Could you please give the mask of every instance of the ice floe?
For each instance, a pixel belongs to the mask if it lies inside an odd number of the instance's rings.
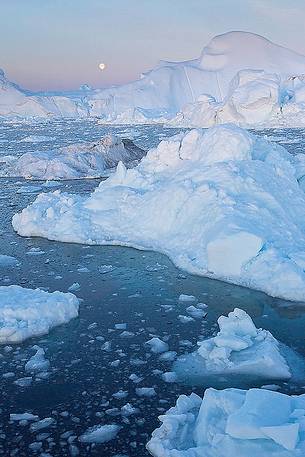
[[[162,141],[157,148],[150,150],[137,167],[127,170],[122,161],[118,165],[116,171],[110,178],[99,185],[89,198],[58,192],[39,195],[34,203],[13,218],[14,229],[22,236],[42,236],[52,240],[93,244],[115,244],[159,251],[168,255],[176,265],[192,273],[210,277],[264,291],[269,295],[290,300],[301,301],[305,299],[305,277],[304,266],[305,252],[305,195],[298,182],[304,175],[303,161],[290,154],[280,145],[273,144],[234,125],[222,125],[206,130],[193,130]]]
[[[28,289],[15,285],[9,286],[0,286],[0,343],[16,342],[20,342],[28,338],[48,333],[50,329],[58,325],[68,322],[73,318],[77,317],[78,313],[79,301],[77,297],[70,293],[65,293],[57,291],[51,293],[38,289]],[[33,367],[37,361],[42,363],[42,353],[38,348],[35,356],[28,363]],[[43,357],[46,364],[47,362]]]

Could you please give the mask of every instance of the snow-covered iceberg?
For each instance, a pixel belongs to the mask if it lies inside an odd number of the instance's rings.
[[[64,117],[86,117],[88,114],[86,107],[80,100],[74,100],[71,98],[61,95],[54,96],[50,95],[40,96],[42,95],[35,94],[21,88],[17,85],[9,81],[6,77],[3,70],[0,69],[0,117],[25,118],[37,118]]]
[[[0,73],[0,116],[13,117],[98,117],[102,123],[172,123],[181,125],[207,127],[219,123],[235,121],[240,125],[272,124],[279,125],[305,125],[304,89],[305,57],[293,51],[275,44],[261,36],[250,32],[232,31],[215,37],[204,47],[199,58],[181,62],[161,61],[151,70],[140,75],[139,79],[122,85],[96,89],[84,86],[78,91],[54,95],[46,93],[42,94],[31,93],[8,81],[3,72]]]
[[[198,342],[199,349],[193,353],[181,356],[174,363],[173,368],[178,380],[194,385],[232,386],[244,387],[244,385],[262,384],[270,380],[287,380],[293,377],[295,381],[304,380],[305,366],[303,359],[287,347],[278,342],[269,331],[256,328],[250,316],[243,310],[237,308],[227,316],[220,316],[218,320],[219,331],[214,337]]]
[[[207,95],[201,95],[195,102],[187,104],[169,123],[172,126],[179,126],[208,127],[219,124],[231,122],[243,127],[263,126],[273,123],[277,124],[286,122],[288,127],[291,123],[286,117],[282,107],[289,101],[285,97],[286,91],[281,86],[281,78],[276,74],[268,74],[261,70],[240,70],[231,81],[226,97],[220,102],[216,102],[215,98]],[[302,123],[305,125],[305,115]]]
[[[65,293],[57,291],[49,293],[39,289],[28,289],[15,285],[10,286],[0,286],[0,343],[15,343],[20,342],[28,338],[48,333],[51,328],[68,322],[78,316],[79,301],[77,297],[71,293]]]
[[[142,75],[139,80],[120,86],[97,90],[89,96],[90,114],[101,117],[108,122],[128,123],[165,122],[174,117],[179,112],[184,110],[186,105],[199,102],[207,96],[222,106],[227,103],[234,86],[240,85],[239,89],[235,88],[235,92],[231,104],[237,104],[240,114],[230,111],[224,121],[218,116],[218,123],[242,120],[244,115],[249,123],[268,118],[268,111],[272,111],[269,106],[275,101],[278,110],[281,108],[276,93],[284,90],[289,78],[305,74],[305,56],[275,44],[261,36],[247,32],[233,31],[214,37],[204,48],[199,58],[182,62],[174,62],[162,61],[150,71]],[[203,117],[195,124],[185,117],[185,124],[203,127],[214,125],[213,118],[208,123],[204,112]],[[247,78],[247,87],[239,80]],[[256,76],[257,80],[254,84],[251,80]],[[245,76],[250,69],[250,78]],[[237,76],[241,71],[245,71],[242,76]],[[249,107],[251,112],[246,113]],[[249,90],[254,95],[249,95]]]
[[[28,152],[16,159],[9,155],[9,160],[5,163],[5,156],[2,160],[0,171],[0,176],[21,177],[29,179],[53,180],[64,179],[95,178],[107,175],[109,169],[114,168],[121,161],[128,167],[133,166],[138,163],[145,153],[142,149],[138,147],[129,139],[122,139],[113,135],[106,135],[96,142],[78,143],[59,148],[58,150]]]
[[[241,390],[237,389],[227,389],[218,391],[211,388],[205,391],[203,400],[197,395],[193,393],[189,396],[181,395],[178,399],[175,407],[169,409],[165,415],[158,417],[163,424],[153,432],[151,440],[147,443],[147,448],[154,457],[299,457],[305,456],[305,395],[295,396],[290,396],[276,392],[260,389]]]
[[[159,251],[168,255],[176,265],[190,272],[264,291],[269,295],[297,301],[305,300],[305,195],[297,180],[301,172],[295,158],[282,147],[255,136],[233,125],[224,125],[212,128],[207,131],[197,130],[179,134],[160,143],[157,148],[150,150],[137,167],[129,170],[120,162],[115,173],[107,180],[101,183],[89,198],[59,192],[40,194],[34,203],[13,218],[13,227],[21,236],[42,236],[52,240],[93,244],[115,244]]]

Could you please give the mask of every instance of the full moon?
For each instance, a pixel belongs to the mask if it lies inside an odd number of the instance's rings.
[[[106,67],[105,63],[100,63],[99,65],[99,69],[103,71]]]

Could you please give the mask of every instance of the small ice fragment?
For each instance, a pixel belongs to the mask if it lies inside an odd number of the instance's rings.
[[[31,432],[36,432],[40,430],[48,427],[56,422],[54,418],[52,418],[48,417],[50,418],[45,418],[39,421],[32,424],[31,424],[30,428]]]
[[[79,441],[86,443],[97,443],[101,444],[109,441],[115,439],[118,433],[122,427],[115,424],[111,424],[107,425],[97,425],[90,428],[83,434],[79,437]]]
[[[136,388],[136,394],[139,396],[147,397],[151,397],[157,394],[154,388],[152,387],[142,387],[140,388]]]
[[[150,341],[145,342],[145,345],[149,346],[151,351],[152,352],[156,354],[168,351],[169,347],[167,343],[156,337],[154,337],[149,340]]]
[[[69,292],[78,291],[80,288],[81,287],[79,283],[77,282],[75,283],[73,283],[68,289]]]
[[[193,302],[197,301],[196,297],[192,295],[181,294],[178,299],[181,302]]]
[[[10,414],[10,420],[13,421],[20,421],[24,420],[29,421],[35,421],[39,419],[39,416],[29,413],[25,412],[26,413],[14,413]]]
[[[45,358],[45,351],[41,348],[40,347],[35,345],[33,348],[36,352],[29,360],[26,364],[25,367],[25,371],[32,372],[48,371],[50,364],[49,360]]]

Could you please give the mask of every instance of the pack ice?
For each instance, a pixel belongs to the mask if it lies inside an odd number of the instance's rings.
[[[219,330],[216,336],[205,340],[198,343],[199,349],[195,352],[178,358],[172,367],[178,379],[192,384],[220,386],[227,385],[242,386],[242,383],[262,383],[269,380],[287,380],[292,377],[304,380],[304,364],[303,359],[286,346],[280,344],[269,331],[256,328],[250,316],[243,310],[236,308],[226,316],[220,316],[218,320]],[[298,367],[298,373],[294,373]]]
[[[197,130],[179,134],[160,143],[157,148],[150,150],[137,167],[129,170],[120,162],[114,174],[99,185],[89,198],[57,192],[39,195],[34,203],[13,217],[13,227],[21,236],[41,236],[53,240],[93,244],[114,244],[159,251],[168,255],[176,265],[192,273],[226,281],[263,291],[272,296],[296,301],[305,299],[305,195],[298,182],[305,169],[299,164],[303,161],[291,155],[282,147],[255,136],[233,125],[224,125],[211,128],[207,131]]]
[[[0,286],[0,343],[13,343],[20,342],[28,338],[48,333],[50,329],[56,326],[67,322],[78,315],[79,300],[76,296],[70,293],[64,293],[57,291],[49,293],[39,289],[28,289],[15,285],[9,286]],[[38,351],[36,356],[41,355]]]
[[[272,457],[302,457],[305,453],[305,395],[291,396],[262,389],[251,389],[247,391],[236,389],[217,390],[210,388],[205,391],[203,400],[197,395],[193,393],[189,396],[181,395],[178,399],[175,407],[169,409],[165,415],[158,417],[162,423],[161,427],[153,432],[152,437],[147,446],[150,453],[155,457]]]
[[[3,157],[3,163],[1,164],[0,175],[14,177],[23,177],[29,179],[65,179],[94,178],[104,176],[108,170],[113,168],[121,161],[128,166],[133,166],[142,158],[145,152],[128,139],[122,139],[113,135],[106,135],[96,142],[78,143],[66,146],[56,150],[32,152],[27,152],[18,158],[14,159],[10,156],[10,160],[5,163]]]

